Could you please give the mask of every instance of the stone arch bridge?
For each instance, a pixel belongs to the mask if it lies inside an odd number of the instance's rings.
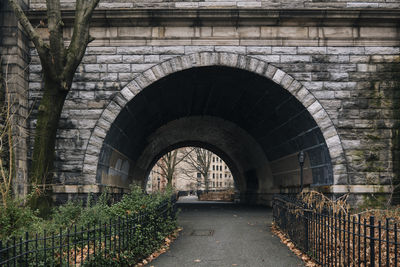
[[[297,192],[299,187],[299,167],[297,155],[302,150],[306,152],[305,187],[333,194],[352,193],[353,200],[363,200],[372,193],[384,195],[389,193],[398,171],[398,111],[399,105],[398,70],[400,46],[399,35],[400,3],[396,1],[373,0],[369,1],[309,1],[303,0],[259,1],[144,1],[102,1],[94,14],[91,31],[96,40],[90,44],[75,76],[73,87],[66,101],[59,127],[56,151],[57,158],[53,189],[58,200],[100,191],[106,186],[123,191],[134,181],[143,184],[149,169],[158,157],[169,150],[186,145],[203,146],[220,155],[232,170],[243,200],[268,204],[273,193]],[[1,43],[4,69],[8,70],[11,93],[20,107],[15,122],[15,135],[18,141],[16,190],[21,193],[26,192],[26,180],[35,121],[34,108],[41,96],[42,74],[37,53],[2,0]],[[44,0],[22,1],[32,22],[37,24],[46,16]],[[73,1],[62,1],[66,40],[70,38],[74,12]],[[46,29],[38,28],[42,35],[46,37]]]

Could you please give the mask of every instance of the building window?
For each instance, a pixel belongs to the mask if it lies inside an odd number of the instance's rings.
[[[212,169],[215,170],[215,165],[214,166],[213,164]]]
[[[198,172],[197,174],[197,178],[201,178],[201,173]]]
[[[220,178],[222,178],[222,172],[220,175]]]
[[[213,172],[213,178],[215,178],[215,174]]]
[[[220,171],[222,171],[222,164],[220,167]]]
[[[215,162],[215,157],[213,157],[212,160],[212,162]]]
[[[227,170],[227,166],[225,166],[225,170]]]
[[[215,187],[215,182],[213,182],[213,187]]]

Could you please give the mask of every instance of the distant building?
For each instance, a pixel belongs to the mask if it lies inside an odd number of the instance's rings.
[[[190,191],[205,190],[205,180],[202,174],[194,169],[186,162],[182,160],[175,168],[174,176],[172,182],[172,186],[178,191]],[[212,154],[211,162],[209,170],[209,190],[214,191],[219,191],[231,189],[235,187],[232,174],[229,168],[223,160],[215,154]],[[159,164],[155,164],[149,174],[146,189],[147,192],[162,191],[167,187],[167,180]],[[184,155],[183,149],[179,149],[178,157]]]

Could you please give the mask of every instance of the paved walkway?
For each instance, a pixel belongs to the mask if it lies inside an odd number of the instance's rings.
[[[179,205],[182,210],[178,217],[179,225],[183,227],[183,230],[171,246],[170,250],[148,265],[150,266],[161,267],[195,267],[199,266],[216,267],[234,266],[247,267],[268,266],[279,267],[304,266],[298,258],[270,232],[269,228],[272,218],[271,209],[259,207],[250,207],[225,203],[208,202],[206,203],[198,202],[189,197],[184,201],[180,201]]]

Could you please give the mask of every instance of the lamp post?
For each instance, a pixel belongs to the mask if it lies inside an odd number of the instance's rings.
[[[303,150],[301,150],[298,155],[298,159],[300,167],[300,192],[304,191],[303,190],[303,168],[306,154],[305,156],[305,154]]]

